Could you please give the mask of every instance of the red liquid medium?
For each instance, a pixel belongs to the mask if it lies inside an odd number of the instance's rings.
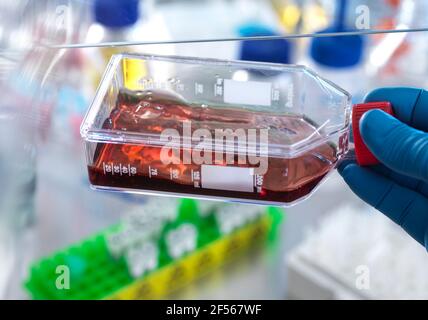
[[[220,174],[216,177],[204,175],[203,164],[165,164],[161,160],[161,146],[124,144],[98,143],[92,164],[88,166],[90,181],[94,186],[178,193],[187,195],[219,197],[230,199],[241,199],[270,202],[289,203],[309,194],[333,167],[337,159],[336,148],[330,144],[325,143],[295,158],[289,159],[278,157],[268,157],[267,162],[267,170],[263,175],[255,176],[250,186],[246,186],[244,192],[240,186],[237,191],[229,186],[212,188],[212,179],[216,180],[214,185],[218,185],[224,177]],[[206,129],[214,135],[214,129],[246,130],[251,129],[269,129],[268,137],[269,147],[281,144],[289,145],[316,134],[316,128],[306,120],[297,116],[271,115],[264,113],[218,107],[190,105],[179,97],[160,91],[139,91],[133,92],[124,90],[119,93],[116,106],[104,123],[103,128],[121,131],[160,135],[164,129],[175,129],[181,136],[183,132],[183,121],[191,121],[191,132],[200,129]],[[238,163],[238,154],[233,154],[234,163],[215,163],[213,151],[211,162],[219,167],[248,168],[255,168],[259,165]],[[180,149],[178,153],[182,159],[186,150]]]

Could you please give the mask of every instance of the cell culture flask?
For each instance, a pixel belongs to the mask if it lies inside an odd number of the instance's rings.
[[[303,66],[166,56],[120,54],[112,57],[93,101],[81,126],[81,135],[85,139],[89,180],[94,188],[115,191],[214,199],[286,206],[306,198],[336,166],[338,162],[347,152],[352,107],[350,94]],[[134,60],[143,65],[136,73],[131,67]]]

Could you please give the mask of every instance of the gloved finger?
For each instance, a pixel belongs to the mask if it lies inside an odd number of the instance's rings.
[[[428,227],[428,199],[417,193],[409,189],[400,186],[394,182],[376,173],[369,169],[361,167],[355,164],[349,164],[342,170],[341,174],[345,181],[350,187],[353,192],[363,200],[383,213],[399,225],[416,240],[427,247],[424,240]]]
[[[410,177],[406,175],[401,174],[381,164],[373,166],[372,165],[369,169],[393,181],[403,187],[410,189],[419,193],[428,198],[428,183],[422,180]]]
[[[364,114],[360,122],[360,131],[363,139],[366,145],[379,161],[391,169],[405,175],[428,181],[428,134],[412,128],[393,117],[380,110],[372,110]]]
[[[389,88],[382,88],[376,89],[367,95],[364,102],[387,101],[391,102],[396,118],[412,127],[423,131],[428,132],[428,91],[421,89],[401,87],[393,87]]]
[[[371,170],[376,173],[381,175],[386,178],[391,180],[401,186],[412,190],[419,193],[428,198],[428,183],[422,180],[410,177],[396,172],[381,164],[368,167],[367,169]],[[356,164],[355,160],[346,159],[340,163],[338,167],[338,172],[341,173],[347,165],[352,164]]]

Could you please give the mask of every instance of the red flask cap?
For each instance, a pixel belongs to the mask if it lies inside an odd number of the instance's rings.
[[[375,109],[379,109],[391,115],[394,115],[391,103],[389,102],[372,102],[359,104],[354,105],[352,112],[352,125],[354,141],[354,145],[356,158],[357,163],[361,166],[375,165],[379,163],[378,159],[373,155],[364,142],[361,136],[359,124],[362,117],[366,112]]]

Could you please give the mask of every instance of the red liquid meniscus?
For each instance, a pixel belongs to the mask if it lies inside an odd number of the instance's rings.
[[[215,161],[215,151],[209,156],[210,164],[198,164],[193,161],[189,164],[179,161],[167,164],[161,159],[162,146],[150,144],[98,143],[94,155],[93,161],[88,167],[91,185],[105,188],[126,189],[157,192],[167,192],[186,195],[216,197],[231,199],[283,203],[289,203],[309,194],[329,171],[333,168],[337,160],[337,150],[332,144],[324,143],[294,158],[268,157],[265,172],[261,175],[250,175],[251,171],[259,165],[238,162],[238,153],[232,155],[233,163]],[[233,130],[268,129],[269,151],[272,146],[293,144],[317,133],[315,127],[302,117],[287,115],[277,115],[251,111],[231,109],[217,106],[191,105],[178,96],[162,91],[136,91],[122,90],[118,95],[115,107],[103,124],[103,129],[142,134],[157,137],[166,129],[173,129],[181,135],[184,134],[183,121],[190,123],[192,133],[199,129],[204,129],[215,137],[215,129]],[[183,159],[185,151],[191,154],[192,149],[181,147],[175,155]]]

